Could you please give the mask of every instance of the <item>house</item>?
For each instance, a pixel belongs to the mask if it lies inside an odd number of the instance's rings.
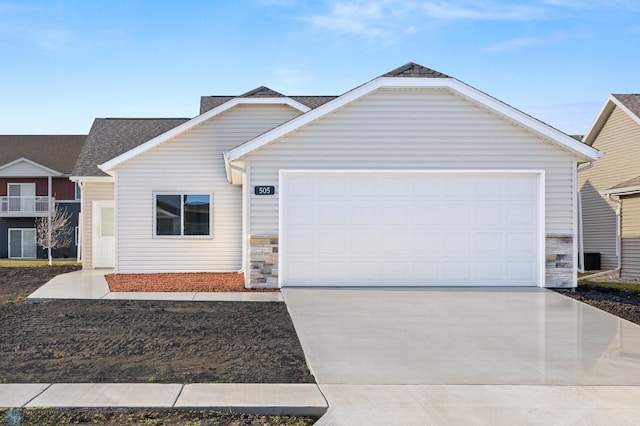
[[[612,94],[608,98],[592,126],[584,138],[584,143],[602,152],[606,155],[591,167],[586,167],[579,171],[579,187],[581,201],[583,248],[586,258],[585,269],[599,269],[604,272],[619,273],[624,279],[640,279],[640,170],[637,165],[640,158],[640,94]],[[588,258],[596,259],[594,265]]]
[[[77,231],[80,206],[80,196],[76,185],[68,179],[86,139],[86,135],[0,135],[0,258],[23,259],[48,258],[48,253],[36,244],[36,218],[47,217],[56,206],[65,210],[71,215],[70,226],[74,235],[72,243],[69,247],[53,250],[53,257],[77,257]]]
[[[599,158],[598,151],[454,78],[411,62],[339,96],[313,97],[286,96],[263,87],[239,96],[201,98],[201,115],[183,122],[155,120],[126,123],[97,119],[73,174],[82,189],[85,268],[114,267],[117,273],[186,272],[244,272],[247,287],[324,285],[333,286],[518,286],[575,287],[577,247],[576,167]],[[124,127],[112,137],[109,129],[100,136],[102,126]],[[146,124],[148,134],[132,128]]]

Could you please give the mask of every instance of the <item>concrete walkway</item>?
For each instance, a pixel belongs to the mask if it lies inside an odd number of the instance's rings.
[[[549,290],[534,288],[426,289],[283,289],[284,297],[311,369],[331,408],[317,425],[439,425],[462,424],[494,425],[511,424],[640,424],[640,327],[599,310]]]
[[[42,407],[138,407],[161,408],[204,408],[221,411],[232,411],[252,414],[277,415],[319,416],[325,413],[328,404],[316,384],[160,384],[138,383],[131,384],[115,383],[107,384],[81,383],[79,384],[0,384],[0,407],[19,408]]]
[[[150,300],[173,301],[230,301],[253,302],[283,302],[281,292],[110,292],[105,276],[114,271],[109,269],[95,269],[93,270],[81,270],[57,276],[28,296],[28,300],[32,302],[40,302],[57,299],[94,299],[117,300]]]

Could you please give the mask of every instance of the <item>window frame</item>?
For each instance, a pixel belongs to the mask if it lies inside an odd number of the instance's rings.
[[[153,193],[153,204],[152,227],[152,237],[160,239],[174,239],[178,238],[183,239],[213,239],[213,193],[204,191],[186,191],[182,192],[178,191],[157,191]],[[184,197],[190,195],[205,195],[209,197],[209,233],[205,235],[184,235]],[[181,196],[180,211],[180,235],[161,235],[157,233],[157,197],[166,195]]]

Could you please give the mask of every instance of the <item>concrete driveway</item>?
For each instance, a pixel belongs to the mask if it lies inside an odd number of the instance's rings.
[[[534,288],[519,289],[491,288],[469,289],[304,289],[288,288],[283,293],[311,369],[330,404],[330,410],[319,424],[520,424],[563,424],[567,421],[597,424],[640,424],[640,409],[636,402],[640,396],[640,327],[551,291]]]

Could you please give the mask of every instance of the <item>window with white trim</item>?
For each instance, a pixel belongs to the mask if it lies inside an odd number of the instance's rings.
[[[155,236],[211,236],[211,194],[187,194],[165,193],[157,193],[155,197]]]

